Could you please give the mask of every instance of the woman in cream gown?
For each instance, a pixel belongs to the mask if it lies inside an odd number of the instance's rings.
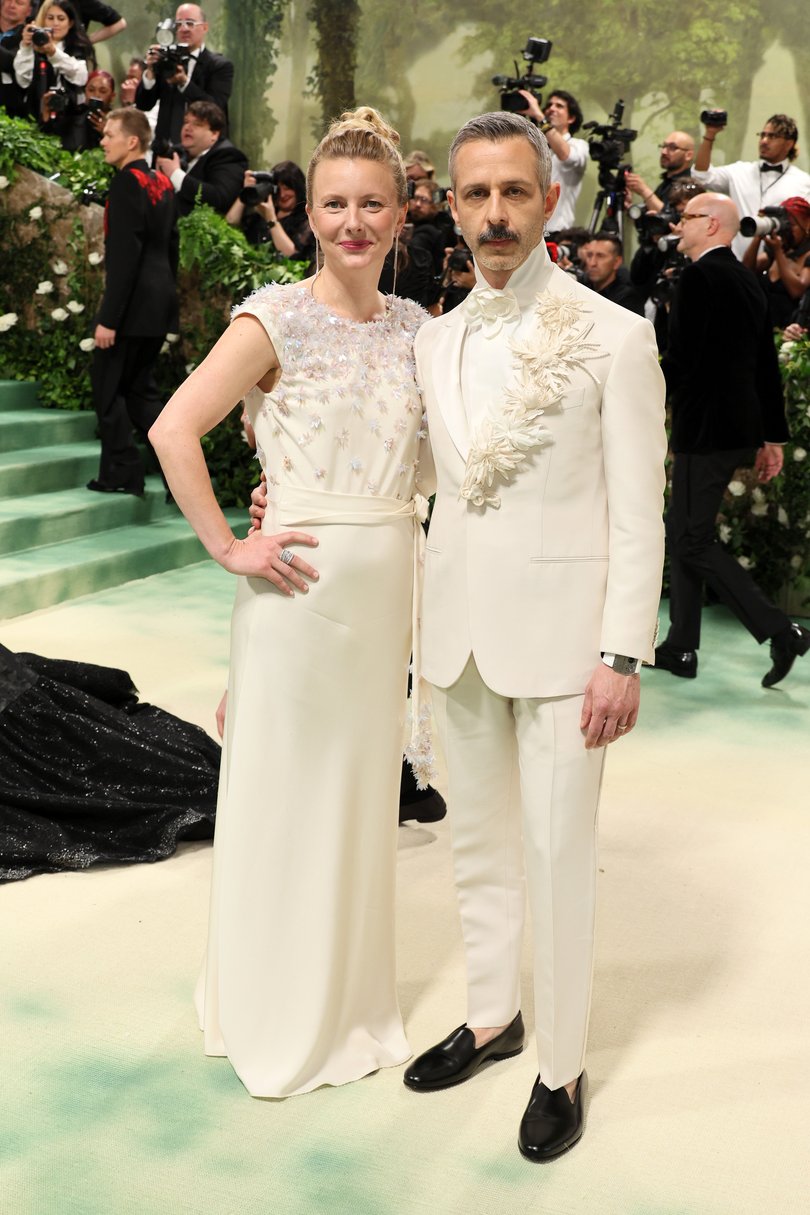
[[[251,1095],[277,1098],[351,1080],[409,1057],[395,989],[393,914],[399,782],[415,585],[422,536],[417,491],[425,433],[413,362],[413,336],[426,315],[414,303],[377,294],[380,267],[405,218],[405,173],[390,130],[373,110],[363,110],[336,123],[316,151],[308,171],[308,207],[325,261],[321,273],[301,284],[260,289],[236,309],[231,327],[168,405],[151,434],[175,498],[212,555],[239,578],[233,616],[230,679],[217,822],[207,958],[197,997],[206,1053],[228,1057]],[[260,532],[237,541],[214,499],[198,441],[244,395],[268,487],[268,508]]]

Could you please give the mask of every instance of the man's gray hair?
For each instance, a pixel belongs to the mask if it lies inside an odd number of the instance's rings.
[[[520,115],[502,111],[497,111],[484,114],[469,120],[459,131],[452,143],[449,154],[449,175],[451,184],[455,189],[455,162],[458,151],[464,144],[479,140],[499,142],[518,137],[528,140],[537,155],[538,180],[544,194],[548,191],[551,179],[551,154],[546,138],[534,124]]]

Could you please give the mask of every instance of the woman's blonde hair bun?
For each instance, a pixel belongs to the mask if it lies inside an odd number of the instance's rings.
[[[389,124],[375,108],[368,106],[361,106],[354,110],[345,112],[330,125],[327,138],[342,134],[352,130],[363,130],[375,133],[398,147],[400,143],[399,133]]]

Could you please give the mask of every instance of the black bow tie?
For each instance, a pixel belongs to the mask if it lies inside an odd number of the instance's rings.
[[[761,173],[772,172],[781,175],[783,171],[783,166],[779,164],[769,164],[766,162],[762,162],[759,167]]]

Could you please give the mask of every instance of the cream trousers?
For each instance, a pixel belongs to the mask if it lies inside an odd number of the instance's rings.
[[[605,748],[586,750],[579,725],[583,696],[513,700],[494,693],[483,683],[472,656],[460,678],[451,688],[432,690],[436,723],[446,757],[455,872],[467,966],[469,1026],[505,1026],[520,1008],[520,963],[526,887],[533,919],[535,1026],[540,1075],[548,1088],[555,1089],[577,1078],[583,1067],[591,995],[597,862],[597,812]]]

